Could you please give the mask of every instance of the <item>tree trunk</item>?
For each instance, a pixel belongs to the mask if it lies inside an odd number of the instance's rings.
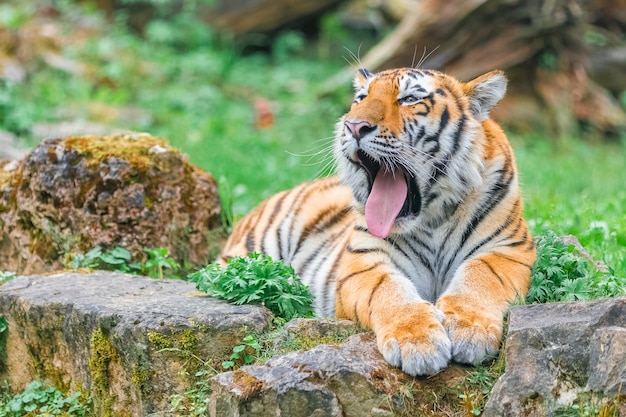
[[[394,67],[416,66],[442,70],[465,81],[493,69],[505,69],[510,79],[510,90],[507,99],[496,109],[495,117],[520,130],[539,127],[551,129],[556,135],[568,135],[576,133],[581,122],[594,126],[601,132],[622,131],[626,126],[626,115],[616,99],[617,95],[626,89],[626,47],[624,33],[626,26],[626,0],[451,0],[444,2],[437,0],[423,0],[411,2],[396,29],[363,57],[360,64],[371,70]],[[354,70],[347,69],[328,81],[325,90],[329,91],[348,81]]]

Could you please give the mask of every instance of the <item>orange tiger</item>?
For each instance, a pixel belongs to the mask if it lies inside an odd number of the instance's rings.
[[[256,250],[291,264],[316,298],[316,315],[351,319],[374,331],[378,348],[386,360],[411,375],[436,374],[451,361],[476,364],[499,350],[504,312],[517,296],[524,296],[529,286],[531,268],[536,255],[533,240],[524,221],[516,166],[511,146],[502,130],[488,115],[505,94],[507,79],[501,71],[492,71],[465,84],[439,71],[404,68],[372,73],[360,68],[354,82],[356,93],[350,111],[337,122],[334,149],[338,176],[317,180],[277,194],[264,202],[238,223],[221,253],[221,262]]]

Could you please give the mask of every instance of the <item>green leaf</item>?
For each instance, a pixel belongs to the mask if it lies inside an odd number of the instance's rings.
[[[244,345],[238,345],[233,347],[233,352],[235,353],[239,353],[245,350],[246,346]]]
[[[226,300],[237,305],[253,303],[266,305],[275,315],[283,317],[288,320],[297,316],[305,317],[312,314],[312,308],[313,298],[308,288],[302,284],[292,267],[280,261],[275,261],[269,256],[264,256],[257,253],[252,253],[247,257],[234,257],[229,260],[226,267],[215,264],[209,265],[203,269],[189,275],[189,280],[196,283],[197,290],[206,292],[214,297]]]
[[[121,259],[126,261],[130,261],[132,258],[130,251],[123,247],[116,247],[114,248],[108,252],[108,254],[116,258]]]

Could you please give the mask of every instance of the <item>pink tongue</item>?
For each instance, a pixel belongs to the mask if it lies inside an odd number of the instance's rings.
[[[392,172],[381,169],[376,176],[371,192],[365,205],[365,217],[369,231],[376,237],[383,238],[387,237],[391,231],[395,220],[401,209],[407,196],[407,185],[404,176],[401,172]]]

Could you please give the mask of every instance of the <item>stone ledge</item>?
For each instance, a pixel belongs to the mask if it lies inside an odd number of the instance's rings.
[[[227,356],[246,333],[267,329],[272,315],[265,308],[257,306],[235,306],[195,292],[194,284],[166,279],[160,280],[123,274],[99,271],[87,274],[63,273],[46,276],[24,276],[0,286],[0,315],[5,316],[8,323],[5,358],[0,358],[0,379],[6,379],[14,390],[21,390],[32,380],[43,380],[63,389],[81,390],[92,394],[96,415],[136,416],[169,410],[168,396],[188,391],[193,385],[194,366],[200,367],[200,361],[194,358],[222,360]]]

